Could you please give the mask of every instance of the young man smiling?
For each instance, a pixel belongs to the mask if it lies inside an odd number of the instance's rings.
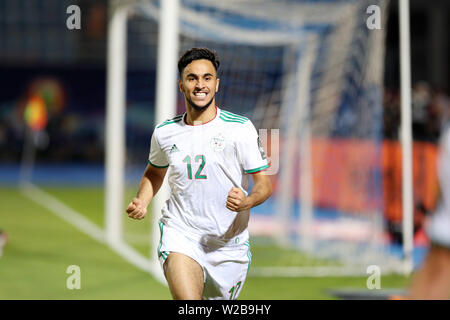
[[[216,53],[206,48],[194,48],[187,51],[178,62],[180,79],[178,85],[185,99],[186,112],[157,125],[152,136],[148,164],[140,183],[139,191],[126,210],[130,218],[144,219],[148,204],[159,189],[167,171],[171,194],[162,211],[160,222],[161,239],[158,249],[158,253],[173,299],[236,299],[243,287],[251,260],[248,229],[249,210],[265,201],[272,192],[270,180],[261,172],[269,166],[255,127],[248,118],[228,112],[217,107],[215,103],[215,95],[219,88],[217,73],[220,64]],[[249,175],[253,181],[252,193],[247,193]]]

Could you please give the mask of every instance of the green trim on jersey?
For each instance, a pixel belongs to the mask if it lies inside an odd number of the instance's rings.
[[[248,121],[249,121],[249,119],[245,117],[233,114],[226,111],[221,110],[221,112],[219,118],[226,122],[234,122],[243,124],[244,123]]]
[[[154,164],[149,160],[148,159],[148,163],[154,167],[159,168],[165,168],[169,167],[169,165],[163,166],[159,166]]]
[[[169,124],[180,122],[182,119],[184,114],[180,115],[179,115],[171,119],[169,119],[165,121],[161,124],[158,126],[156,127],[159,128]]]
[[[260,171],[269,167],[268,165],[264,165],[264,166],[257,168],[248,170],[244,170],[246,174],[247,173],[254,173]]]
[[[223,110],[220,110],[223,112],[220,114],[227,116],[229,118],[233,118],[246,121],[250,120],[246,117],[239,115]]]
[[[231,122],[244,124],[247,121],[235,119],[229,118],[224,117],[226,116],[220,115],[219,118],[226,122]]]

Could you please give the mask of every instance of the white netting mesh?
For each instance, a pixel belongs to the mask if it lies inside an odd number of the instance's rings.
[[[271,199],[261,206],[254,208],[250,228],[252,234],[279,240],[290,248],[301,247],[305,237],[310,241],[310,249],[321,258],[334,258],[354,264],[356,256],[360,265],[392,263],[386,254],[383,219],[381,165],[382,107],[381,103],[384,44],[384,30],[368,30],[366,8],[370,5],[378,5],[384,14],[388,1],[284,1],[262,0],[256,1],[234,0],[223,1],[183,0],[180,9],[180,54],[193,47],[208,47],[217,50],[221,61],[220,88],[216,101],[221,108],[249,117],[258,129],[279,130],[279,138],[264,142],[273,165],[279,163],[279,170],[270,176],[276,190]],[[127,176],[134,187],[145,165],[154,121],[158,34],[159,1],[137,1],[128,24],[128,57],[127,168],[134,173]],[[272,258],[260,265],[295,266],[324,264],[298,255],[296,249],[279,258]],[[178,96],[178,114],[184,111],[183,98]],[[300,208],[311,215],[309,220],[301,220]],[[271,152],[279,148],[279,159]]]

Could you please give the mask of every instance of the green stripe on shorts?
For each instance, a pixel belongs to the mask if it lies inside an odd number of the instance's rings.
[[[160,242],[157,250],[158,256],[159,257],[161,257],[163,254],[164,253],[160,251],[162,246],[163,229],[164,225],[160,220],[158,223],[159,224],[160,232]],[[165,259],[163,255],[164,260]]]
[[[249,259],[248,267],[247,272],[247,276],[248,274],[248,272],[250,268],[252,257],[252,255],[250,250],[251,248],[250,243],[251,242],[247,241],[243,244],[249,248],[247,254],[247,255]]]

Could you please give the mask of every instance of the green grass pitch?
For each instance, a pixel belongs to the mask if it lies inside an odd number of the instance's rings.
[[[0,191],[0,229],[6,230],[9,235],[9,240],[0,259],[0,299],[171,299],[168,288],[156,281],[147,273],[128,263],[107,246],[92,239],[46,209],[36,204],[17,189],[2,187]],[[366,277],[339,277],[263,278],[253,276],[248,278],[238,299],[267,299],[271,300],[286,299],[335,299],[325,292],[329,289],[345,288],[366,289]],[[104,224],[103,209],[103,190],[99,188],[54,188],[43,189],[102,228]],[[124,215],[126,241],[148,257],[150,253],[149,238],[150,223],[148,218],[141,221],[132,221]],[[295,259],[295,255],[278,250],[268,248],[252,243],[252,266],[261,266],[274,259],[281,259],[288,256]],[[381,277],[381,289],[398,288],[406,288],[410,282],[410,278],[394,275]],[[69,276],[66,271],[69,265],[78,265],[81,270],[81,289],[68,290],[65,282]]]

